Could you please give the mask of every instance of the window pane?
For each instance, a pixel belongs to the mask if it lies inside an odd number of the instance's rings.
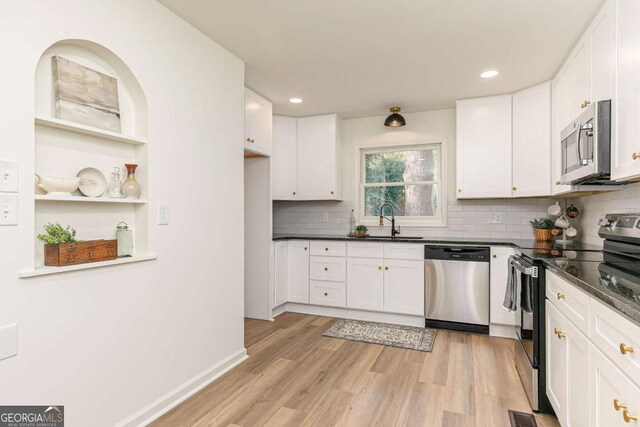
[[[390,203],[393,207],[396,216],[436,216],[437,212],[438,186],[431,184],[423,185],[403,185],[383,187],[365,187],[364,196],[364,206],[365,216],[379,216],[381,204]],[[386,207],[384,213],[388,216],[391,214],[390,209]]]
[[[439,150],[435,148],[429,148],[431,149],[395,151],[391,152],[365,153],[365,183],[395,183],[429,181],[437,180],[437,177],[440,172],[439,157]]]

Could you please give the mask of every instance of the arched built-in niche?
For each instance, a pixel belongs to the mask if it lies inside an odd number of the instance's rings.
[[[64,40],[54,44],[43,53],[37,65],[35,76],[35,172],[41,176],[54,177],[75,177],[83,168],[92,167],[100,170],[108,182],[114,167],[120,167],[124,178],[124,163],[135,163],[139,165],[136,177],[142,188],[141,198],[133,200],[108,198],[106,193],[96,198],[85,197],[78,190],[71,196],[50,196],[36,186],[34,195],[35,211],[34,236],[41,232],[47,222],[57,222],[77,228],[79,238],[86,240],[115,238],[116,225],[123,220],[135,230],[135,256],[128,259],[120,259],[105,264],[115,264],[145,260],[156,257],[148,253],[148,210],[146,201],[148,186],[147,102],[142,87],[129,68],[115,53],[101,45],[85,40]],[[118,91],[121,132],[113,132],[56,118],[52,65],[52,57],[56,55],[116,78],[118,83]],[[36,240],[33,269],[20,274],[25,277],[99,266],[88,264],[66,268],[43,267],[43,243]]]

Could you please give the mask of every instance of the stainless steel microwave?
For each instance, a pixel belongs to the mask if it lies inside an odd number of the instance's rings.
[[[594,102],[561,132],[562,169],[561,184],[600,184],[610,181],[611,123],[611,100]]]

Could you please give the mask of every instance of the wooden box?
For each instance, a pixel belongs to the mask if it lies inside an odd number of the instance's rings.
[[[74,243],[52,244],[45,244],[44,248],[45,262],[45,266],[64,266],[103,261],[112,260],[117,258],[117,240],[94,240]]]

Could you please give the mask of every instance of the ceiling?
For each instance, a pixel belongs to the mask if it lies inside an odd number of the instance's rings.
[[[454,107],[456,99],[511,92],[552,78],[604,0],[315,0],[235,0],[158,0],[169,8],[246,62],[246,85],[273,101],[274,113],[296,116],[338,112],[344,119],[385,114],[392,105],[400,105],[405,113]],[[501,72],[493,79],[481,79],[478,74],[492,68]],[[288,102],[291,97],[303,97],[304,103],[295,105]]]

